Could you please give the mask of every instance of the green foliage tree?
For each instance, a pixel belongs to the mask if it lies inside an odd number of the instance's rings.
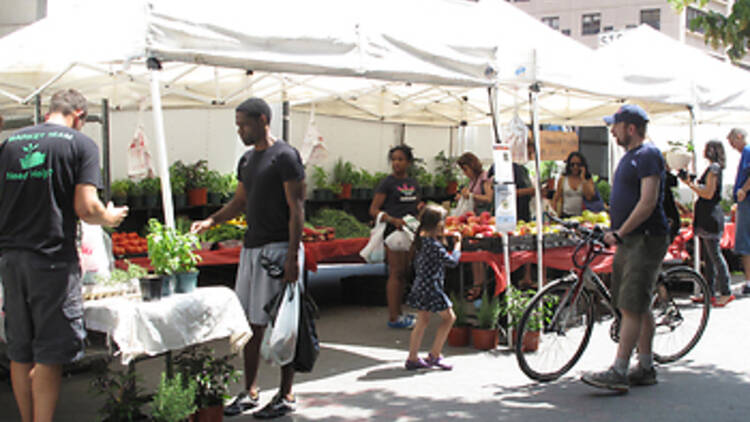
[[[710,44],[715,49],[721,47],[725,48],[728,56],[734,61],[741,59],[746,54],[750,37],[750,0],[735,0],[729,15],[709,10],[693,19],[690,23],[690,29],[695,30],[701,29],[704,31],[706,44]],[[703,8],[710,0],[668,0],[669,4],[680,13],[684,8],[694,4]]]

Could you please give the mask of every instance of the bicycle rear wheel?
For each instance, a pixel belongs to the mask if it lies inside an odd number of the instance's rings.
[[[576,283],[566,280],[557,280],[546,286],[531,299],[519,322],[516,339],[524,339],[524,333],[539,332],[538,350],[525,352],[522,341],[515,341],[515,352],[520,367],[525,374],[534,380],[545,382],[557,379],[569,370],[578,360],[588,344],[593,327],[594,317],[592,298],[588,291],[582,290],[574,300],[572,293]]]
[[[658,363],[667,363],[672,362],[686,355],[700,339],[705,329],[710,311],[710,300],[711,294],[707,283],[700,274],[688,267],[676,267],[666,271],[658,279],[652,304],[652,313],[656,324],[653,344],[654,358]]]

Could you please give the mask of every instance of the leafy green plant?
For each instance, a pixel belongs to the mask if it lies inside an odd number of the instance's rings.
[[[169,170],[171,187],[172,193],[176,195],[183,194],[185,193],[186,185],[187,169],[183,162],[178,160],[170,166]]]
[[[160,178],[156,177],[149,178],[145,178],[140,181],[139,184],[143,195],[158,195],[161,189],[161,185]]]
[[[314,226],[323,227],[332,227],[335,229],[336,237],[342,239],[346,238],[369,237],[370,229],[366,225],[358,221],[354,216],[343,211],[326,208],[322,208],[316,215],[312,216],[309,220]]]
[[[313,166],[313,171],[311,177],[313,184],[316,189],[328,189],[328,175],[325,170],[325,169],[320,166]]]
[[[433,184],[433,178],[431,173],[425,171],[425,172],[419,175],[417,180],[420,186],[425,187],[432,186]]]
[[[171,379],[167,378],[165,373],[162,373],[160,383],[152,401],[152,416],[154,421],[159,422],[178,422],[186,419],[197,410],[194,402],[197,388],[196,381],[191,379],[183,383],[182,374],[178,373]]]
[[[427,173],[426,165],[425,160],[421,158],[415,157],[411,165],[408,167],[407,172],[408,177],[414,178],[418,180],[422,174]]]
[[[112,182],[110,187],[111,189],[111,193],[113,197],[123,198],[127,197],[130,187],[131,182],[126,179],[119,179]]]
[[[433,183],[436,188],[441,189],[445,189],[447,186],[448,182],[443,174],[439,173],[438,173],[434,175],[433,179]]]
[[[371,173],[363,168],[359,170],[357,182],[354,186],[358,188],[372,188],[372,179],[373,177]]]
[[[596,187],[598,191],[603,202],[607,204],[609,203],[610,196],[611,190],[611,186],[605,179],[601,179],[596,182]]]
[[[92,380],[90,386],[90,392],[98,396],[104,396],[104,402],[98,412],[106,422],[138,421],[146,418],[140,409],[150,401],[149,397],[138,385],[139,380],[134,372],[127,371],[109,370],[105,369]]]
[[[235,173],[231,172],[223,175],[222,178],[222,193],[230,195],[235,193],[238,183],[238,181]]]
[[[553,178],[558,169],[558,163],[555,161],[551,161],[542,161],[540,164],[540,180],[543,181]]]
[[[447,183],[453,181],[457,181],[457,175],[458,169],[455,165],[455,161],[451,158],[446,156],[442,149],[434,158],[436,164],[435,168],[436,178],[438,174],[443,176],[445,180],[447,186]]]
[[[128,196],[138,196],[143,195],[143,190],[142,186],[138,183],[133,182],[129,180],[128,189]]]
[[[376,172],[373,177],[374,181],[374,187],[377,187],[378,184],[382,182],[385,178],[389,176],[389,173],[383,172]]]
[[[209,170],[206,174],[206,186],[209,192],[220,193],[224,192],[224,181],[222,177],[221,173],[215,170]]]
[[[148,223],[148,228],[149,234],[147,235],[148,247],[148,255],[152,265],[156,274],[173,274],[177,272],[187,272],[194,271],[197,264],[201,258],[192,251],[200,248],[197,236],[189,233],[180,234],[174,229],[161,224],[158,220],[151,218]]]
[[[483,293],[480,306],[477,312],[477,320],[478,328],[483,329],[496,329],[498,325],[498,320],[501,310],[499,299],[497,296],[490,297],[488,291],[485,289]]]
[[[464,326],[468,325],[468,317],[466,309],[466,300],[460,295],[455,294],[455,292],[451,292],[450,299],[453,304],[453,311],[456,317],[454,324],[456,326]]]
[[[209,172],[207,160],[200,160],[192,165],[185,166],[186,185],[186,189],[191,190],[193,189],[208,188],[208,176]]]
[[[223,404],[224,400],[232,397],[228,394],[230,384],[239,380],[240,372],[235,369],[231,362],[235,355],[227,355],[218,358],[214,356],[213,350],[205,347],[192,347],[176,356],[174,362],[176,370],[183,375],[183,382],[195,381],[196,385],[195,404],[199,409]]]
[[[527,306],[530,299],[534,296],[535,290],[507,289],[500,310],[500,314],[504,317],[509,317],[509,325],[515,327],[517,326]],[[530,325],[538,325],[538,320],[535,324]],[[535,321],[531,321],[532,324]]]
[[[345,161],[341,158],[339,158],[334,165],[332,173],[332,182],[335,184],[353,184],[357,181],[358,173],[352,163],[348,161]]]

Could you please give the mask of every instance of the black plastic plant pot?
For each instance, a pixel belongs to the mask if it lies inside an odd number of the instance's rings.
[[[173,197],[173,201],[175,209],[179,209],[184,208],[187,206],[187,198],[185,194],[181,194],[174,194]]]
[[[162,296],[162,292],[163,276],[157,275],[149,275],[139,279],[141,291],[142,299],[144,301],[156,301],[160,300]]]
[[[221,193],[213,192],[208,192],[207,195],[207,203],[210,205],[220,205],[222,200],[222,195]]]
[[[127,205],[127,196],[113,196],[112,199],[114,205],[118,206],[122,206]]]
[[[144,197],[141,195],[136,195],[132,196],[128,196],[128,203],[130,208],[143,208],[144,206]]]
[[[158,195],[148,195],[144,196],[144,204],[146,208],[153,209],[158,208],[160,196]]]

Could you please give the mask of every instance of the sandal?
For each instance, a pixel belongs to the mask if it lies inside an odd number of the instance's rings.
[[[473,285],[467,292],[466,296],[466,300],[471,301],[473,301],[479,299],[482,293],[482,286],[480,285]]]

